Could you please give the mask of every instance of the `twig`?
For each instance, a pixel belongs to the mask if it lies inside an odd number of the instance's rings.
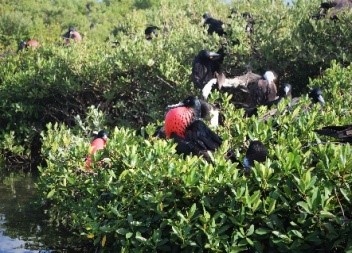
[[[337,142],[326,141],[328,142],[311,143],[308,144],[302,147],[303,148],[307,148],[313,146],[317,146],[321,144],[346,144],[348,143],[340,142],[335,141]]]
[[[341,203],[337,194],[336,188],[334,188],[334,191],[338,202],[344,219],[344,221],[348,220],[345,215],[345,213]]]
[[[162,78],[160,76],[156,75],[157,78],[168,86],[173,89],[175,89],[175,87],[168,82]]]

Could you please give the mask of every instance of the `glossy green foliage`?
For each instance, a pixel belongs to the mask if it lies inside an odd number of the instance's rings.
[[[106,252],[342,252],[351,250],[351,166],[351,146],[347,144],[325,143],[333,140],[318,135],[312,131],[327,125],[351,124],[351,85],[352,76],[349,27],[350,17],[346,14],[336,23],[326,19],[312,21],[309,17],[317,13],[320,1],[298,1],[294,7],[287,8],[281,1],[238,1],[230,6],[238,9],[238,13],[251,12],[255,20],[254,33],[250,35],[245,32],[246,23],[241,14],[228,19],[231,7],[216,1],[166,1],[104,1],[98,2],[72,1],[53,1],[53,5],[41,5],[42,11],[34,5],[20,5],[4,4],[4,10],[12,10],[15,15],[1,15],[0,22],[2,31],[1,48],[14,51],[18,39],[27,36],[41,39],[42,48],[4,55],[1,59],[0,78],[0,131],[0,151],[31,155],[32,140],[40,133],[43,144],[41,154],[45,160],[40,167],[40,179],[38,186],[53,221],[76,231]],[[215,92],[210,97],[211,102],[221,101],[225,122],[216,130],[225,142],[213,155],[214,164],[210,164],[198,157],[183,158],[175,153],[175,144],[171,141],[137,135],[135,130],[144,126],[142,133],[152,135],[157,126],[162,123],[167,104],[175,103],[191,94],[199,94],[189,79],[193,57],[202,49],[218,50],[224,44],[228,52],[223,66],[228,76],[245,72],[248,65],[257,73],[261,74],[269,68],[277,72],[281,82],[290,82],[294,88],[294,95],[302,95],[300,102],[291,108],[288,100],[278,105],[278,113],[266,121],[262,120],[268,109],[260,106],[258,118],[243,118],[244,111],[236,109],[226,94]],[[232,148],[238,160],[242,162],[249,138],[262,140],[269,149],[269,159],[263,164],[255,164],[249,177],[244,176],[240,166],[224,159],[228,149]],[[92,130],[107,128],[110,137],[106,148],[93,156],[92,174],[86,171],[85,164]],[[207,11],[226,22],[227,40],[216,35],[209,36],[200,23],[202,14]],[[75,25],[84,36],[82,43],[64,47],[60,37],[69,25]],[[323,108],[311,104],[305,91],[314,86],[321,86],[327,103]],[[162,27],[158,37],[150,41],[145,41],[144,30],[149,23]],[[16,26],[16,35],[9,34],[10,28]],[[67,19],[59,20],[64,13]],[[39,25],[32,27],[30,21]],[[23,12],[23,20],[18,17]]]
[[[175,153],[174,142],[153,137],[144,138],[128,128],[111,128],[110,138],[105,149],[94,156],[93,174],[84,171],[84,159],[87,153],[89,140],[63,126],[48,126],[48,131],[44,136],[44,150],[48,166],[41,168],[41,179],[38,186],[44,197],[51,205],[50,212],[54,220],[69,226],[107,252],[112,249],[125,252],[248,252],[305,252],[310,251],[339,252],[351,249],[350,234],[351,230],[349,210],[351,206],[351,169],[352,165],[351,146],[346,144],[329,143],[329,138],[319,136],[312,130],[331,124],[343,124],[351,122],[351,110],[345,105],[352,102],[348,93],[352,70],[333,64],[322,78],[312,80],[308,86],[320,85],[330,93],[326,95],[327,103],[325,107],[311,104],[308,98],[303,96],[298,104],[288,109],[286,100],[278,106],[279,113],[265,122],[259,119],[268,111],[260,107],[258,118],[242,118],[243,111],[235,109],[224,94],[215,93],[213,99],[220,95],[224,102],[225,123],[216,130],[224,139],[223,146],[213,154],[215,166],[198,157],[183,158]],[[269,159],[263,164],[256,163],[249,177],[245,176],[238,164],[225,160],[225,153],[232,147],[239,161],[243,159],[248,138],[262,140],[270,150]],[[141,133],[152,134],[156,128],[154,124],[147,126]]]

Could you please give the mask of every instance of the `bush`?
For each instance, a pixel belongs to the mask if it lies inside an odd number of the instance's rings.
[[[66,224],[101,247],[103,252],[115,251],[134,252],[156,251],[163,252],[243,252],[304,252],[308,251],[341,252],[351,249],[349,213],[351,206],[351,174],[349,169],[352,165],[351,145],[321,144],[322,137],[316,135],[313,130],[331,123],[346,124],[345,113],[334,108],[342,108],[352,100],[349,96],[340,96],[340,90],[349,89],[348,84],[351,77],[351,67],[345,68],[333,64],[322,78],[311,81],[310,86],[324,85],[324,91],[330,91],[326,107],[313,106],[308,113],[302,113],[310,103],[308,97],[303,97],[297,106],[288,111],[280,104],[283,113],[265,122],[252,118],[242,120],[243,110],[235,110],[231,104],[226,103],[224,109],[226,120],[224,125],[217,130],[225,140],[223,146],[213,154],[216,165],[212,165],[197,157],[188,157],[184,159],[175,153],[173,142],[152,137],[145,139],[128,128],[113,128],[107,147],[95,157],[95,161],[104,160],[103,164],[94,167],[95,175],[84,173],[84,159],[89,141],[78,136],[64,126],[49,126],[45,136],[43,149],[49,166],[41,169],[40,191],[52,205],[50,209],[53,219]],[[247,137],[262,140],[270,149],[269,158],[264,165],[256,163],[249,178],[233,164],[226,160],[224,154],[232,146],[240,161],[243,157],[242,147]],[[146,129],[147,133],[153,133],[156,125],[149,125]],[[259,117],[266,112],[262,108]]]
[[[30,20],[35,12],[37,27],[20,26],[18,31],[23,35],[42,35],[42,48],[5,55],[1,59],[0,130],[1,156],[4,160],[7,155],[19,155],[29,159],[41,155],[46,161],[41,163],[38,187],[49,207],[52,220],[79,233],[104,251],[139,252],[224,252],[303,252],[308,251],[339,252],[351,250],[350,232],[351,184],[351,145],[320,144],[322,137],[317,136],[312,130],[331,124],[350,124],[351,79],[349,25],[348,14],[335,23],[325,20],[313,21],[309,17],[315,13],[320,1],[298,1],[294,7],[286,8],[281,1],[238,1],[236,7],[239,13],[250,11],[255,19],[255,31],[251,36],[245,32],[245,21],[240,14],[233,19],[227,18],[230,6],[216,1],[207,2],[165,1],[159,4],[154,1],[105,1],[92,3],[88,9],[86,1],[71,3],[69,10],[64,9],[66,1],[57,1],[54,6],[44,6],[36,13],[30,4],[21,6],[24,18]],[[144,126],[149,136],[163,119],[166,105],[180,100],[191,94],[199,94],[189,79],[193,57],[202,49],[217,50],[224,45],[228,54],[224,63],[225,71],[229,76],[245,72],[249,64],[254,72],[263,73],[268,67],[279,73],[281,82],[290,82],[302,97],[298,105],[288,110],[287,101],[279,106],[279,114],[265,122],[255,118],[242,119],[243,110],[235,110],[226,94],[214,93],[210,99],[214,101],[220,98],[226,123],[217,130],[224,140],[222,147],[213,154],[216,165],[209,164],[198,157],[183,158],[175,154],[174,144],[170,141],[138,136],[135,130]],[[266,164],[257,164],[248,178],[233,164],[226,160],[224,156],[229,148],[233,148],[238,159],[242,161],[248,138],[262,140],[271,151]],[[110,129],[110,139],[106,148],[95,156],[94,174],[88,174],[84,168],[91,132],[103,128]],[[229,38],[207,35],[200,22],[201,15],[207,11],[225,22]],[[64,47],[60,37],[68,25],[80,26],[84,36],[82,43]],[[325,107],[313,106],[307,111],[310,103],[305,91],[314,86],[321,86],[328,102]],[[160,35],[150,42],[144,39],[144,30],[147,24],[155,24],[161,27]],[[7,15],[0,20],[3,31],[20,22],[17,14],[11,18]],[[8,33],[3,32],[1,48],[12,51],[14,43]],[[16,6],[8,2],[3,10],[18,10]],[[259,108],[259,119],[266,113],[266,108]],[[59,21],[64,12],[71,20]],[[111,46],[111,41],[118,41],[116,47]]]

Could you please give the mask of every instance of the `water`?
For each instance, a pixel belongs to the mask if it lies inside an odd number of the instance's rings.
[[[20,172],[12,173],[5,173],[0,170],[0,253],[38,253],[85,252],[89,252],[92,247],[83,247],[78,238],[68,233],[51,226],[48,222],[45,214],[45,210],[39,205],[35,185],[36,177],[32,174]]]

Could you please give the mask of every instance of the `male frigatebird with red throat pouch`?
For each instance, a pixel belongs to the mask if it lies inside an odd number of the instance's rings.
[[[108,137],[108,133],[104,130],[100,130],[96,136],[95,136],[91,142],[89,149],[89,153],[86,159],[85,168],[88,170],[90,170],[90,166],[92,161],[92,155],[93,155],[99,150],[105,149],[104,148],[107,142]]]
[[[206,117],[212,110],[208,103],[202,101],[196,97],[190,96],[183,101],[177,104],[168,106],[169,110],[166,114],[165,118],[164,129],[166,138],[173,138],[177,144],[176,149],[177,153],[187,155],[191,154],[196,155],[203,155],[207,161],[212,161],[211,160],[207,151],[213,151],[219,147],[222,143],[222,139],[205,124],[201,119]]]

